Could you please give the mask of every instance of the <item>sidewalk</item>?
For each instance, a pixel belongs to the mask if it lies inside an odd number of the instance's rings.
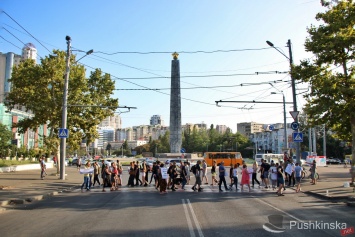
[[[6,173],[0,173],[0,206],[4,206],[14,204],[25,204],[25,203],[43,199],[49,196],[55,195],[61,192],[69,191],[70,190],[81,185],[83,181],[83,176],[78,173],[77,169],[74,167],[66,167],[66,180],[60,180],[59,176],[55,176],[57,172],[56,168],[47,169],[47,175],[44,180],[40,180],[40,169]]]
[[[70,167],[70,166],[65,169],[67,175],[65,180],[60,180],[58,175],[56,177],[56,168],[47,169],[47,175],[44,180],[40,180],[40,170],[32,170],[0,174],[0,207],[16,204],[24,204],[44,199],[45,197],[56,195],[62,192],[67,192],[75,188],[79,188],[83,181],[83,175],[79,174],[76,167]],[[301,186],[301,191],[307,194],[320,198],[335,201],[344,201],[350,206],[355,206],[355,198],[354,187],[344,188],[344,183],[352,181],[350,179],[349,168],[343,168],[343,166],[335,165],[334,166],[324,167],[319,167],[318,172],[320,176],[320,179],[316,185],[310,185],[310,179],[303,180]]]

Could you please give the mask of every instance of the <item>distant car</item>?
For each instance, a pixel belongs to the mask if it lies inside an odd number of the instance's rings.
[[[181,164],[181,161],[184,162],[188,160],[184,159],[168,159],[167,161],[166,159],[165,165],[168,166],[170,165],[170,163],[176,162],[176,164],[179,168]]]
[[[329,164],[341,164],[342,162],[340,159],[336,158],[330,158],[326,160],[326,163]]]

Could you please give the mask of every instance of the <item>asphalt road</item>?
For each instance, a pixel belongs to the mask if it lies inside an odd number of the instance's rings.
[[[355,209],[347,207],[340,203],[333,203],[313,198],[301,193],[295,195],[294,191],[288,190],[284,197],[277,197],[273,191],[263,192],[257,190],[251,193],[236,191],[218,193],[218,187],[205,187],[204,192],[193,192],[189,187],[186,191],[180,190],[162,195],[157,192],[154,187],[137,187],[133,188],[123,187],[120,191],[104,192],[98,187],[83,193],[79,189],[27,205],[16,206],[11,210],[0,213],[0,236],[4,237],[9,236],[104,236],[194,236],[198,237],[207,236],[215,237],[220,236],[272,236],[276,235],[263,228],[270,226],[268,216],[277,215],[283,218],[281,225],[282,236],[341,236],[341,229],[324,229],[324,223],[338,223],[338,226],[355,227]],[[318,227],[313,224],[313,228],[306,230],[304,223],[318,223]]]

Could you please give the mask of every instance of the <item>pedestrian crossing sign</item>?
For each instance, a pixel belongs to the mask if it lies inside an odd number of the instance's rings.
[[[293,133],[293,142],[303,142],[303,133],[300,133],[297,132]]]
[[[60,128],[59,129],[58,137],[61,138],[68,138],[69,137],[69,133],[68,129]]]

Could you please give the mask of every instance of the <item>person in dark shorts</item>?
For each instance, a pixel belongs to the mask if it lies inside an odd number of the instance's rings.
[[[297,194],[300,190],[302,175],[304,173],[303,168],[298,164],[300,163],[296,163],[296,165],[294,169],[294,173],[296,181],[297,186],[296,188],[296,192]]]

